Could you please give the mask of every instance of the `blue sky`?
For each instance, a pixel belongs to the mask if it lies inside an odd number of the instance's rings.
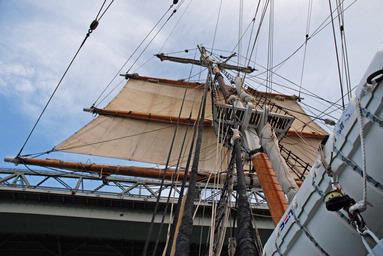
[[[16,155],[42,108],[81,41],[102,2],[101,0],[67,0],[63,1],[35,0],[0,0],[0,110],[0,158]],[[89,107],[114,74],[161,15],[168,8],[171,1],[137,0],[116,1],[86,44],[61,86],[23,153],[32,153],[47,150],[65,139],[92,119],[91,115],[82,111],[83,107]],[[144,75],[165,77],[178,79],[187,77],[191,67],[160,62],[151,56],[161,49],[165,52],[171,52],[194,48],[201,43],[209,47],[211,46],[220,1],[186,0],[179,11],[153,42],[143,56],[132,70]],[[357,85],[374,53],[383,48],[383,21],[380,17],[383,6],[382,0],[359,0],[345,12],[346,29],[349,51],[352,83]],[[331,30],[328,26],[314,39],[309,42],[303,86],[330,100],[339,99],[338,79]],[[276,1],[275,8],[274,62],[276,63],[291,53],[304,39],[306,27],[307,1],[297,0],[295,1]],[[238,39],[238,1],[223,0],[223,5],[217,33],[215,47],[219,49],[232,50]],[[299,83],[302,61],[301,51],[277,72]],[[327,1],[314,0],[311,25],[313,30],[329,13]],[[266,66],[267,39],[266,25],[261,32],[255,61]],[[250,23],[257,1],[246,0],[243,21],[244,26]],[[61,153],[48,157],[59,157],[72,160],[107,161],[91,157],[76,156]],[[307,97],[305,103],[323,109],[325,106]],[[279,91],[291,94],[295,92],[276,87]],[[180,55],[186,57],[193,57],[194,52]],[[0,166],[12,166],[2,162]],[[244,47],[248,43],[245,36]],[[353,1],[347,0],[346,6]]]

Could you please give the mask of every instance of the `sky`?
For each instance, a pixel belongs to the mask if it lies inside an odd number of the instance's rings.
[[[0,158],[16,155],[69,62],[85,35],[101,4],[102,0],[66,0],[60,1],[38,0],[0,0]],[[90,106],[140,42],[169,7],[171,1],[160,0],[116,0],[102,19],[98,27],[90,36],[61,85],[23,152],[27,154],[48,150],[61,142],[95,117],[81,110]],[[161,62],[152,55],[159,52],[174,53],[178,56],[193,58],[196,50],[181,52],[186,49],[195,49],[198,43],[211,49],[221,0],[186,0],[179,3],[179,9],[158,34],[130,71],[143,75],[176,79],[186,79],[189,74],[191,66]],[[381,12],[383,8],[383,0],[344,0],[344,6],[352,4],[345,12],[345,28],[349,57],[352,85],[358,84],[374,54],[383,48],[383,40]],[[308,42],[302,87],[313,92],[330,101],[338,100],[340,96],[337,68],[331,26],[328,26]],[[308,1],[301,0],[275,1],[273,62],[278,63],[289,55],[304,41],[306,31]],[[213,53],[227,55],[234,50],[238,41],[239,1],[223,0],[214,43]],[[303,51],[299,51],[275,72],[299,85],[301,77]],[[268,15],[261,30],[253,59],[260,73],[267,62]],[[314,0],[310,25],[311,33],[329,14],[328,1]],[[243,32],[253,17],[257,1],[244,0]],[[63,153],[57,153],[47,157],[97,162],[112,161],[93,157],[79,156]],[[303,103],[323,110],[327,105],[304,95]],[[274,90],[288,94],[298,94],[283,87],[273,86]],[[243,55],[249,42],[249,32],[243,37],[242,50]],[[293,86],[284,80],[274,76],[275,82]],[[1,161],[0,167],[14,167]],[[117,86],[110,96],[115,95],[121,87]],[[263,85],[253,84],[257,89],[264,90]],[[118,78],[111,88],[115,87],[122,78]],[[196,75],[191,80],[205,79]],[[192,74],[197,73],[200,68],[193,68]],[[101,105],[108,102],[109,97]],[[131,61],[124,71],[131,65]]]

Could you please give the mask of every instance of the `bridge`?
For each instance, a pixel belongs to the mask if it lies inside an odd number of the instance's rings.
[[[147,235],[147,231],[158,194],[160,182],[154,179],[134,178],[123,176],[109,176],[103,177],[93,174],[71,172],[56,170],[8,169],[2,168],[0,174],[0,255],[55,255],[59,256],[92,255],[140,255]],[[197,186],[201,194],[195,204],[197,208],[195,214],[192,243],[192,254],[197,255],[206,249],[208,232],[211,218],[210,214],[213,201],[219,200],[220,188],[200,182]],[[264,243],[274,228],[263,193],[259,188],[252,188],[248,193],[253,215],[254,224],[261,239]],[[175,206],[181,184],[177,183],[165,182],[165,187],[160,196],[159,210],[154,222],[154,231],[151,240],[154,244],[156,237],[160,238],[160,250],[164,246],[166,239],[166,234],[170,220],[168,213],[164,219],[164,229],[158,236],[162,215],[171,186],[173,191],[170,198],[171,205]],[[235,193],[234,191],[231,216],[235,216]],[[228,235],[232,235],[232,224],[229,224]],[[169,212],[175,209],[171,206]]]

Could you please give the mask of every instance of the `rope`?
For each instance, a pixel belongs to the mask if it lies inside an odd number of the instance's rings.
[[[185,8],[183,12],[175,23],[169,34],[163,43],[159,51],[160,53],[165,46],[171,36],[172,36],[176,29],[181,23],[181,21],[184,16],[188,10],[191,5],[191,4],[193,1],[194,0],[190,0],[190,1]],[[183,50],[186,52],[193,50],[196,50],[196,48],[192,49]],[[171,52],[166,54],[173,54],[181,52],[179,51],[177,52]],[[182,5],[184,1],[181,1],[183,2],[179,5]]]
[[[169,16],[165,21],[160,28],[153,37],[144,48],[135,60],[130,67],[126,72],[126,73],[130,73],[129,72],[140,58],[144,53],[146,50],[157,36],[161,31],[164,27],[175,14],[177,11],[181,6],[183,2],[178,6],[178,8],[173,9],[172,13]]]
[[[104,0],[104,1],[95,19],[96,21],[97,19],[98,23],[105,14],[110,7],[114,1],[115,0],[111,0],[111,1],[102,13],[101,12],[104,6],[106,2],[106,0]],[[101,16],[100,14],[101,13]]]
[[[325,102],[326,103],[332,104],[335,103],[322,97],[309,90],[302,87],[298,84],[283,76],[279,74],[275,71],[271,71],[273,74],[295,86],[299,88],[297,89],[295,89],[286,85],[278,83],[274,81],[272,81],[273,84],[296,92],[299,92],[299,89],[304,90],[300,93],[311,97],[314,99],[320,100],[322,100],[317,102],[322,103],[321,101]],[[253,76],[248,76],[251,78],[256,78],[268,71],[266,71],[264,72],[263,72]],[[267,68],[259,64],[256,64],[266,69],[267,70]],[[265,81],[266,81],[266,79],[262,79]],[[342,106],[340,105],[339,105],[340,107]]]
[[[172,139],[167,158],[166,162],[165,167],[161,181],[160,186],[156,200],[156,202],[152,216],[149,228],[145,242],[145,243],[142,255],[145,256],[147,255],[148,245],[149,247],[149,241],[151,236],[155,218],[157,213],[159,202],[165,178],[166,172],[169,166],[169,164],[170,158],[172,153],[175,140],[177,134],[178,126],[178,122],[177,120],[177,124],[174,131]],[[185,92],[178,116],[178,120],[179,120],[182,112],[186,95],[186,90]]]
[[[173,27],[168,35],[157,52],[161,53],[169,39],[172,36],[176,29],[181,23],[181,21],[185,14],[188,10],[193,0],[191,0],[185,8],[183,12],[175,23]],[[155,59],[156,58],[154,54],[153,56],[150,57],[134,70],[133,73],[136,73],[151,60]],[[198,49],[196,48],[192,48],[194,49],[186,49],[181,51],[177,51],[171,52],[166,53],[166,55],[169,55],[184,52],[188,53],[190,51],[194,51]]]
[[[295,117],[295,119],[303,123],[303,124],[307,123],[305,122],[295,115],[290,113],[287,114],[289,114],[294,117]],[[287,108],[280,106],[274,103],[275,106],[281,109],[286,109],[287,111]],[[310,127],[314,130],[320,133],[322,132],[322,131],[315,128],[316,127]],[[280,92],[274,89],[271,89],[274,91],[280,93]],[[302,112],[301,113],[301,114],[307,115],[306,113]],[[299,111],[294,111],[297,112]]]
[[[256,18],[259,10],[259,5],[260,7],[261,0],[258,0],[257,7],[256,5],[256,10],[253,18],[250,24],[252,24],[251,28],[250,37],[249,35],[249,40],[246,52],[245,59],[246,60],[248,59],[248,55],[250,50],[250,47],[252,39],[255,23]],[[245,33],[247,31],[246,29]]]
[[[146,40],[150,35],[163,19],[173,6],[173,3],[165,12],[160,18],[157,22],[146,35],[144,38],[138,45],[134,50],[116,73],[103,90],[100,94],[96,99],[92,105],[93,106],[97,105],[96,104],[102,96],[114,81],[134,55]]]
[[[166,240],[165,246],[163,251],[162,255],[165,256],[169,246],[169,242],[171,234],[171,229],[173,221],[176,215],[176,213],[174,209],[174,206],[175,204],[173,200],[171,204],[171,209],[169,219],[170,223],[168,225]],[[173,198],[176,198],[176,192],[180,193],[180,191],[175,189],[173,193]],[[175,183],[176,182],[177,184],[179,181],[179,174],[178,172]],[[182,159],[185,156],[186,150],[183,152],[183,156]],[[182,186],[182,181],[181,184]],[[177,209],[177,204],[176,207]]]
[[[219,22],[221,13],[222,4],[223,0],[220,0],[219,11],[218,9],[218,14],[215,26],[213,37],[211,49],[211,54],[213,54],[215,43],[216,36]]]
[[[333,151],[337,154],[333,157],[332,161],[336,158],[338,158],[342,160],[347,166],[351,167],[352,172],[353,171],[362,177],[363,177],[363,172],[362,168],[358,166],[355,162],[344,155],[343,154],[340,150],[335,147],[334,146]],[[374,188],[376,192],[383,196],[383,184],[380,183],[372,177],[367,174],[366,177],[367,181],[371,186],[371,188]],[[332,163],[331,161],[330,165]]]
[[[150,40],[143,49],[138,56],[130,66],[126,72],[127,75],[137,62],[140,59],[147,49],[158,35],[169,21],[174,15],[184,2],[183,0],[172,12],[159,29]],[[103,97],[97,105],[97,106],[103,102],[119,85],[116,85],[112,90]],[[171,8],[174,5],[171,5],[170,10]],[[165,15],[166,15],[168,11],[164,14]],[[153,30],[155,28],[154,26]],[[105,88],[104,92],[106,90]]]
[[[197,132],[197,128],[195,127],[193,131],[193,133],[189,151],[187,162],[185,167],[184,174],[182,182],[181,189],[179,193],[178,201],[176,206],[176,210],[174,216],[173,222],[171,226],[171,230],[170,232],[168,244],[170,246],[167,246],[165,255],[170,255],[173,245],[174,241],[174,237],[180,213],[180,210],[182,202],[188,174],[191,160],[193,153],[194,146]],[[200,105],[198,113],[197,117],[198,116],[200,116],[202,109],[203,101],[202,99]]]
[[[213,196],[212,199],[212,207],[210,223],[210,228],[209,247],[209,255],[212,255],[213,253],[214,244],[215,236],[215,228],[217,207],[215,196]],[[219,179],[219,175],[215,174],[214,177],[213,190],[212,194],[214,195],[216,190],[218,190]]]
[[[234,141],[233,155],[235,156],[235,162],[237,173],[237,185],[238,201],[237,220],[238,232],[236,237],[237,245],[236,255],[240,256],[249,255],[260,255],[257,244],[256,244],[254,228],[253,229],[250,211],[250,207],[246,193],[246,189],[245,178],[242,163],[241,151],[240,138],[236,138]]]
[[[301,92],[301,94],[312,97],[312,98],[318,100],[322,100],[317,102],[322,103],[321,101],[338,106],[341,108],[341,105],[335,104],[333,104],[334,102],[328,100],[314,93],[307,89],[303,88],[302,89],[303,91],[307,91],[305,92]],[[299,84],[295,83],[289,79],[281,75],[274,71],[271,71],[273,74],[279,77],[295,86],[299,88],[300,87]],[[296,92],[299,92],[299,90],[285,85],[283,84],[278,83],[274,81],[271,82],[275,85],[276,85],[292,90]],[[253,78],[253,79],[249,79],[253,81],[254,81],[254,79],[255,78],[258,77],[266,72],[266,71],[259,74],[252,76],[248,76],[248,78]],[[245,59],[250,61],[249,62],[253,63],[267,70],[267,68],[262,65],[259,64],[247,58]],[[262,79],[265,81],[266,81],[266,79]],[[256,81],[255,82],[259,83],[260,82]],[[255,87],[249,86],[253,88]],[[219,50],[222,51],[224,50]]]
[[[310,40],[318,34],[332,22],[332,20],[331,19],[328,23],[327,21],[331,16],[330,14],[314,31],[309,37],[308,40]],[[305,42],[304,42],[301,44],[289,55],[273,67],[274,68],[280,67],[283,64],[290,59],[304,47]],[[343,13],[349,8],[357,2],[359,0],[354,0],[353,2],[349,4],[346,8],[343,9],[341,13]],[[338,16],[337,14],[336,16],[332,18],[337,18]]]
[[[61,151],[78,148],[104,143],[110,142],[123,139],[129,138],[142,135],[145,134],[155,132],[166,129],[172,128],[174,126],[168,125],[170,126],[163,127],[156,129],[151,130],[138,133],[130,135],[118,137],[110,139],[99,141],[83,144],[65,147],[66,148],[57,149],[55,148],[47,152],[57,151]]]
[[[339,109],[333,110],[331,111],[326,113],[326,111],[330,109],[333,105],[340,101],[341,101],[342,97],[345,97],[347,93],[346,91],[346,94],[345,94],[341,97],[335,102],[324,110],[323,111],[319,111],[321,112],[315,116],[307,115],[313,117],[313,120],[309,121],[312,122],[315,120],[321,120],[325,121],[327,119],[322,119],[322,117],[327,115],[328,116],[333,112],[338,110]],[[352,91],[357,88],[358,85],[357,85],[353,87],[351,91]],[[302,102],[300,102],[304,105],[312,108],[312,107]],[[304,124],[306,125],[309,123]],[[337,119],[336,117],[335,119]]]
[[[267,64],[267,70],[266,77],[267,75],[266,88],[266,92],[267,92],[269,88],[269,92],[273,91],[272,90],[272,81],[273,75],[272,71],[273,67],[273,56],[274,26],[274,0],[270,0],[269,19],[269,25],[268,44]]]
[[[312,106],[308,105],[301,101],[300,103],[317,111],[322,111]],[[249,80],[256,82],[261,85],[265,87],[266,87],[266,85],[260,82],[258,81],[260,80],[256,80],[252,78],[249,78]],[[273,88],[272,91],[280,94],[284,94],[282,92]],[[329,115],[328,116],[332,118],[337,119],[336,117]],[[336,104],[332,103],[330,107],[334,106]],[[280,85],[280,84],[273,82],[275,84]],[[337,111],[338,111],[338,109],[334,110]],[[304,113],[305,115],[307,114],[305,113]],[[283,87],[282,84],[281,86]]]
[[[333,37],[334,45],[336,55],[338,74],[339,78],[340,88],[342,99],[342,103],[343,111],[345,108],[345,104],[343,94],[344,96],[343,89],[343,84],[341,70],[339,56],[337,42],[335,31],[335,28],[333,14],[331,2],[331,0],[328,0],[329,4],[331,19],[332,29],[333,33]]]
[[[221,125],[224,126],[221,123],[222,117],[224,113],[222,112],[220,113],[218,124],[218,133],[216,141],[216,159],[215,168],[218,172],[216,174],[214,178],[214,184],[213,188],[217,189],[218,191],[218,186],[220,183],[220,178],[221,176],[219,172],[223,170],[218,166],[218,162],[223,162],[223,160],[219,158],[219,153],[221,153],[222,148],[220,150],[219,137],[220,139],[222,128],[221,130]],[[209,255],[213,255],[215,247],[215,239],[216,241],[215,235],[216,231],[215,229],[216,225],[217,207],[216,200],[215,201],[213,197],[212,211],[211,215],[210,232],[209,253]],[[224,191],[222,189],[220,200],[224,195],[223,196]],[[225,223],[224,222],[223,227],[226,231]],[[218,248],[219,252],[222,249]],[[218,253],[217,249],[215,253]],[[223,143],[222,145],[221,147],[223,147]]]
[[[317,242],[313,236],[309,231],[300,221],[292,209],[291,208],[290,212],[293,217],[295,222],[304,233],[307,237],[319,251],[322,254],[320,255],[324,255],[328,256],[331,254],[328,254],[326,250]]]
[[[312,0],[309,0],[308,10],[306,26],[305,43],[303,56],[303,60],[301,74],[299,88],[299,92],[298,97],[301,98],[301,91],[303,80],[304,71],[305,65],[307,48],[307,44],[309,36],[310,25],[311,21],[312,5]]]
[[[194,219],[198,211],[200,205],[202,201],[202,197],[200,197],[195,210],[194,209],[193,217],[192,217],[194,221]],[[205,185],[203,189],[204,190],[206,190],[208,185],[209,185],[210,180],[213,174],[212,172],[211,172],[208,177],[205,183]],[[215,183],[212,184],[214,184],[213,187],[214,188]]]
[[[73,57],[72,58],[60,79],[45,105],[42,110],[33,126],[28,135],[25,141],[19,151],[16,157],[20,156],[23,150],[30,138],[46,110],[54,96],[56,92],[60,86],[67,73],[72,65],[77,56],[87,40],[90,36],[92,32],[96,29],[98,25],[100,20],[104,15],[114,1],[115,0],[112,0],[105,10],[103,12],[99,18],[99,16],[106,2],[106,0],[104,0],[104,1],[95,18],[90,25],[88,31],[85,36]]]
[[[190,81],[191,78],[194,65],[195,64],[192,64],[190,70],[189,75],[187,81],[191,82]],[[197,52],[196,50],[193,58],[195,61],[197,53]]]
[[[255,48],[256,43],[259,36],[262,24],[267,10],[267,8],[269,4],[270,0],[266,0],[261,16],[257,30],[254,40],[252,48],[250,54],[247,66],[249,66],[250,62],[250,61],[252,58],[253,53]]]
[[[200,235],[199,239],[199,243],[198,254],[199,256],[203,256],[202,251],[202,241],[204,226],[201,225]],[[202,209],[202,219],[204,219],[205,218],[205,214],[206,206],[204,205]],[[207,239],[206,244],[208,243],[208,237],[205,239]],[[205,192],[205,198],[206,196],[206,190]]]
[[[249,49],[251,42],[252,36],[255,23],[256,17],[258,10],[260,2],[260,0],[258,2],[258,3],[255,14],[253,18],[247,26],[245,30],[242,34],[240,38],[240,40],[238,40],[236,44],[231,51],[227,50],[219,50],[217,49],[215,50],[222,51],[230,53],[234,53],[235,50],[238,46],[239,42],[242,42],[242,40],[247,33],[251,25],[251,27],[252,27],[250,36],[248,48],[246,54],[247,57]],[[243,58],[244,58],[242,55],[240,56]],[[240,55],[239,53],[236,54]]]
[[[156,240],[154,249],[152,253],[152,256],[155,256],[156,254],[159,241],[159,240],[161,236],[163,226],[166,214],[167,214],[167,210],[169,203],[172,190],[173,187],[172,187],[175,183],[174,177],[175,179],[175,174],[178,175],[179,167],[181,158],[185,144],[185,143],[187,136],[188,130],[188,126],[185,131],[178,158],[175,170],[175,173],[172,175],[171,180],[171,184],[168,195],[167,200],[165,206],[165,208],[163,212],[161,221],[159,229]],[[187,88],[186,90],[185,88],[184,99],[186,96]],[[189,119],[191,118],[192,112],[190,112]]]
[[[366,210],[367,206],[367,182],[366,151],[366,147],[364,139],[364,125],[362,111],[360,101],[357,97],[354,100],[354,105],[356,109],[358,123],[359,125],[359,133],[361,149],[362,157],[362,165],[363,181],[362,185],[363,189],[362,188],[363,192],[362,200],[361,200],[349,208],[349,212],[353,213],[358,210],[360,212],[362,212]]]
[[[184,255],[188,255],[190,251],[190,240],[191,238],[193,225],[192,220],[192,210],[194,205],[194,201],[196,193],[195,189],[196,177],[198,170],[200,152],[200,148],[202,143],[202,136],[204,125],[203,121],[205,117],[206,102],[209,85],[211,82],[211,71],[209,68],[209,74],[208,74],[204,90],[201,113],[198,124],[198,134],[196,139],[196,143],[193,162],[192,165],[189,182],[189,188],[187,194],[185,205],[185,211],[180,228],[179,234],[177,238],[176,249],[176,254]]]
[[[239,67],[241,63],[241,57],[242,43],[241,39],[243,19],[243,0],[240,0],[239,3],[239,13],[238,18],[239,16],[238,29],[238,41],[237,45],[238,49],[238,55],[237,66]],[[238,77],[240,72],[238,70]]]
[[[346,36],[344,26],[344,15],[342,11],[343,7],[343,1],[341,2],[340,0],[336,0],[337,6],[336,11],[337,9],[338,17],[339,27],[341,38],[340,36],[341,41],[342,57],[344,70],[345,80],[347,88],[347,92],[348,100],[349,102],[351,99],[351,84],[350,71],[349,64],[347,47]]]

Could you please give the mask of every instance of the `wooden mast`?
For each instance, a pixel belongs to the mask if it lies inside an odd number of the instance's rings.
[[[271,213],[274,224],[277,224],[287,208],[288,204],[286,197],[280,185],[270,161],[265,153],[256,153],[252,158],[252,162],[258,178],[259,183],[263,191]],[[219,84],[219,88],[224,92],[226,86],[224,82],[223,78],[218,69],[216,75],[216,79]]]
[[[205,90],[204,96],[203,109],[198,127],[198,133],[191,175],[188,192],[185,204],[185,210],[182,218],[182,222],[180,227],[180,231],[176,240],[176,248],[175,255],[185,256],[189,254],[190,240],[192,232],[193,221],[192,218],[192,209],[194,205],[194,199],[195,193],[193,174],[198,173],[198,160],[201,141],[202,137],[201,134],[204,126],[203,122],[204,118],[204,110],[207,90],[210,82],[213,71],[213,66],[214,62],[208,56],[204,47],[198,47],[201,54],[200,61],[196,60],[174,57],[166,56],[162,54],[156,56],[162,60],[167,60],[180,63],[200,65],[208,68],[208,75],[204,90]],[[238,176],[238,185],[237,187],[238,193],[241,193],[241,200],[243,209],[242,214],[238,221],[242,224],[247,223],[242,227],[240,227],[242,236],[238,236],[239,247],[243,255],[250,253],[253,255],[257,254],[256,244],[254,238],[254,230],[252,226],[250,209],[247,201],[246,190],[246,185],[242,165],[239,141],[236,142],[237,167],[241,175]],[[234,70],[241,72],[250,73],[254,71],[254,69],[249,67],[244,67],[229,65],[224,62],[222,63],[214,63],[222,68]],[[250,239],[252,240],[248,245],[246,241]],[[252,247],[249,251],[249,246]]]

